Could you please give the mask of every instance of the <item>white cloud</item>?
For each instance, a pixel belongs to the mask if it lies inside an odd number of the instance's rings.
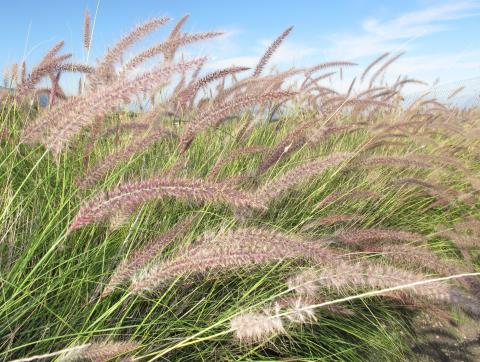
[[[215,69],[232,66],[233,65],[254,67],[258,62],[260,58],[273,41],[273,39],[266,39],[256,42],[248,49],[241,49],[237,46],[233,45],[235,41],[232,38],[242,33],[237,29],[235,32],[229,32],[228,37],[224,37],[216,39],[217,44],[211,42],[209,52],[211,61],[208,66]],[[276,66],[287,67],[304,65],[303,61],[306,57],[316,53],[317,49],[304,44],[296,43],[287,38],[276,51],[269,62],[268,67]],[[242,54],[240,55],[231,55],[233,54]]]
[[[213,61],[209,62],[208,67],[214,69],[226,68],[232,66],[241,66],[254,67],[257,63],[259,58],[255,56],[239,56],[237,57],[231,57],[221,58],[215,57]]]
[[[302,66],[325,60],[332,60],[339,59],[356,61],[363,64],[385,51],[396,52],[412,50],[390,66],[387,77],[394,79],[400,74],[433,81],[438,75],[443,75],[444,80],[454,79],[471,74],[473,70],[479,70],[479,51],[468,51],[454,54],[442,53],[423,55],[417,55],[417,50],[410,49],[410,44],[419,38],[429,36],[450,29],[454,21],[465,18],[480,15],[480,0],[453,1],[401,14],[391,19],[384,19],[368,18],[362,21],[359,30],[351,33],[337,33],[328,35],[327,40],[331,43],[330,47],[317,48],[294,41],[294,33],[281,45],[272,58],[269,64],[269,68],[277,65],[283,69],[293,66]],[[232,44],[241,31],[235,30],[226,37],[217,40],[218,44],[207,54],[214,54],[208,67],[216,69],[234,65],[255,66],[265,50],[271,43],[273,39],[257,42],[248,53]],[[346,80],[358,73],[358,69],[345,69]]]
[[[287,64],[301,66],[304,59],[309,56],[316,53],[317,49],[303,44],[291,42],[292,41],[287,40],[278,48],[272,57],[271,64]],[[258,58],[263,55],[263,53],[270,45],[272,41],[261,41],[262,47],[262,51]]]
[[[413,73],[423,74],[433,72],[440,74],[442,73],[438,71],[445,71],[454,68],[457,69],[477,69],[480,73],[480,51],[470,51],[457,54],[439,54],[428,56],[418,56],[406,57],[391,65],[390,69],[395,72],[404,74],[408,73],[412,74]]]
[[[480,10],[480,2],[476,1],[455,1],[420,10],[409,12],[392,19],[384,21],[372,18],[367,19],[362,22],[361,30],[353,34],[338,33],[327,36],[327,40],[331,42],[332,46],[327,52],[335,58],[350,59],[355,59],[386,51],[401,51],[407,49],[410,42],[421,37],[447,30],[449,22],[463,18],[480,15],[476,10]]]
[[[286,66],[288,67],[305,65],[301,62],[306,57],[315,53],[316,49],[301,44],[297,44],[289,42],[285,42],[276,51],[269,62],[269,67],[276,66]],[[254,67],[270,44],[271,43],[265,41],[260,43],[263,46],[257,47],[262,50],[255,52],[255,55],[240,56],[234,57],[227,57],[223,58],[218,56],[215,56],[209,66],[212,68],[221,68],[231,66],[233,65]]]
[[[370,60],[385,51],[397,52],[407,50],[407,54],[391,65],[385,75],[386,79],[391,83],[400,75],[404,75],[432,83],[440,74],[442,82],[472,77],[472,74],[480,74],[480,51],[467,51],[453,54],[437,52],[424,55],[418,49],[410,49],[410,44],[420,37],[428,37],[451,28],[455,20],[480,15],[480,0],[473,1],[453,1],[402,14],[390,19],[367,18],[360,22],[359,29],[348,33],[338,33],[327,36],[332,46],[313,47],[308,43],[295,42],[295,31],[281,44],[267,66],[267,71],[274,67],[285,69],[294,66],[306,66],[328,60],[351,60],[361,63],[360,67],[347,68],[343,70],[344,79],[340,80],[338,75],[331,77],[331,86],[346,90],[352,78],[357,75]],[[193,45],[182,51],[186,58],[204,55],[208,57],[205,71],[224,68],[234,65],[254,67],[274,38],[253,42],[246,47],[238,40],[245,33],[240,29],[228,29],[223,36]]]

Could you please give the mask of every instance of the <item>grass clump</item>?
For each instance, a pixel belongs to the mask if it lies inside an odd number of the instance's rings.
[[[391,361],[411,358],[416,316],[427,315],[446,325],[454,322],[454,314],[466,319],[480,316],[478,253],[480,206],[478,200],[480,168],[476,164],[480,133],[478,108],[462,109],[427,98],[408,105],[402,104],[401,91],[406,81],[388,85],[376,81],[400,55],[384,54],[367,67],[345,94],[319,84],[335,74],[331,69],[355,65],[341,60],[264,76],[268,60],[293,28],[288,28],[269,47],[252,74],[237,79],[249,68],[231,67],[199,76],[206,59],[178,60],[180,46],[218,36],[219,32],[193,34],[181,32],[188,17],[182,18],[165,41],[133,56],[122,68],[119,64],[123,53],[137,41],[167,23],[168,18],[156,18],[138,26],[118,42],[93,66],[66,62],[70,55],[58,55],[64,43],[57,44],[23,79],[11,79],[15,90],[1,99],[0,198],[0,255],[1,259],[0,352],[1,360],[50,358],[103,361],[121,356],[134,360],[204,360],[280,359],[357,361],[372,358]],[[68,98],[60,88],[60,75],[66,70],[83,72],[80,93]],[[41,110],[36,103],[41,79],[50,79],[49,106]],[[158,56],[163,61],[150,71],[138,74],[138,65]],[[90,49],[90,16],[86,14],[84,47]],[[299,88],[286,80],[302,76]]]

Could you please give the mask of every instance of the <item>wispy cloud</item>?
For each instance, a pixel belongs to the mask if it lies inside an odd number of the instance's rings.
[[[470,51],[457,54],[438,54],[427,56],[419,56],[405,57],[400,61],[392,65],[390,69],[398,73],[414,72],[420,74],[431,73],[442,74],[438,71],[443,71],[454,67],[457,69],[476,69],[480,72],[480,51],[476,50],[477,51]]]
[[[420,49],[412,47],[417,39],[438,36],[440,32],[448,31],[457,25],[461,19],[480,15],[480,0],[466,0],[464,1],[451,1],[404,13],[389,19],[384,19],[368,17],[360,21],[358,29],[354,29],[350,33],[340,32],[327,35],[326,38],[330,46],[314,47],[309,44],[296,42],[294,33],[285,41],[274,55],[269,65],[283,68],[306,65],[323,60],[339,59],[356,61],[360,64],[366,64],[373,58],[386,51],[394,52],[407,51],[407,55],[401,58],[391,66],[388,73],[394,79],[400,74],[405,74],[429,81],[434,80],[439,74],[444,76],[445,80],[457,78],[473,70],[480,69],[478,52],[469,50],[450,54],[448,50],[440,49],[434,54],[422,54]],[[215,54],[210,65],[213,69],[236,65],[254,66],[273,39],[257,42],[247,51],[243,49],[233,49],[231,44],[235,42],[235,38],[241,35],[242,31],[234,31],[226,38],[217,40],[216,49],[210,49],[209,54]]]
[[[385,76],[386,81],[393,81],[400,75],[405,75],[432,83],[439,75],[443,82],[472,77],[472,74],[480,74],[480,52],[469,49],[465,51],[452,53],[447,47],[440,47],[433,52],[430,48],[426,54],[421,48],[412,46],[418,38],[437,39],[443,35],[441,33],[462,25],[462,19],[480,15],[480,0],[471,1],[452,1],[404,13],[398,13],[394,18],[376,18],[368,17],[359,20],[358,29],[353,29],[350,33],[338,32],[326,36],[330,46],[318,46],[314,34],[310,39],[304,37],[303,42],[297,41],[295,31],[280,46],[268,64],[267,70],[276,67],[284,69],[294,66],[306,66],[329,60],[352,60],[360,63],[359,67],[344,69],[344,81],[335,76],[331,79],[332,85],[341,89],[347,89],[352,78],[372,59],[385,51],[397,52],[407,50],[406,54],[390,66]],[[202,42],[184,50],[183,54],[188,58],[198,55],[206,55],[209,59],[206,71],[228,67],[233,65],[254,67],[277,34],[268,34],[269,38],[245,44],[242,38],[247,34],[240,28],[231,28],[226,30],[224,35],[207,42]],[[420,87],[412,85],[407,88]]]
[[[250,51],[247,55],[236,56],[232,56],[230,50],[232,49],[226,49],[219,41],[219,47],[209,54],[215,54],[209,66],[213,68],[221,68],[233,65],[254,67],[258,62],[260,58],[273,41],[273,39],[270,40],[264,40],[256,42]],[[303,60],[310,55],[314,54],[318,51],[316,48],[308,46],[304,44],[297,43],[286,40],[276,51],[269,63],[272,66],[299,66],[304,65]],[[224,39],[225,42],[231,43],[232,39]]]
[[[255,56],[246,56],[228,57],[224,58],[216,56],[209,64],[209,67],[215,69],[225,68],[231,66],[239,66],[254,67],[258,61],[259,58]]]
[[[327,36],[327,40],[332,44],[328,52],[333,58],[356,59],[385,51],[401,51],[409,48],[409,44],[416,39],[449,29],[450,24],[455,20],[480,15],[480,1],[454,1],[445,4],[406,13],[389,20],[382,20],[374,18],[369,18],[363,21],[360,30],[354,34],[342,33],[337,33]]]

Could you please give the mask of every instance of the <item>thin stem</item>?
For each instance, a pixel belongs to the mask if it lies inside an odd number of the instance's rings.
[[[25,358],[17,359],[9,361],[11,362],[25,362],[52,357],[66,353],[71,352],[75,350],[83,349],[91,345],[90,343],[79,346],[77,346],[50,353],[41,355],[37,355]]]
[[[385,293],[414,287],[424,285],[445,281],[467,277],[480,276],[480,272],[475,272],[471,273],[467,273],[457,274],[449,276],[430,279],[423,280],[410,283],[382,289],[376,290],[337,299],[330,301],[325,302],[318,304],[309,305],[302,308],[299,308],[294,311],[289,311],[282,313],[274,315],[277,317],[286,316],[290,314],[314,309],[341,303],[348,301],[385,294]]]

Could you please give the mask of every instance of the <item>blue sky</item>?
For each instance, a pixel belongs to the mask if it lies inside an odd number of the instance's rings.
[[[331,60],[352,60],[364,65],[385,51],[406,51],[406,55],[391,68],[392,78],[398,74],[407,74],[430,82],[439,77],[441,82],[448,82],[480,76],[480,0],[439,1],[435,0],[385,1],[361,0],[329,1],[299,0],[292,1],[268,0],[217,1],[171,0],[100,0],[94,35],[91,59],[99,57],[111,43],[136,24],[154,16],[166,15],[172,18],[171,24],[146,39],[145,44],[159,41],[180,17],[188,12],[191,16],[184,30],[189,31],[224,30],[227,34],[220,39],[198,45],[187,53],[209,55],[211,68],[232,65],[253,65],[271,41],[289,25],[295,25],[294,30],[272,61],[283,69],[293,65],[308,65]],[[83,13],[86,8],[95,13],[97,0],[62,1],[58,0],[19,0],[2,3],[3,16],[0,25],[1,44],[0,67],[20,60],[26,55],[27,64],[34,64],[44,52],[58,40],[65,39],[65,50],[74,52],[78,61],[83,60],[82,41]]]

